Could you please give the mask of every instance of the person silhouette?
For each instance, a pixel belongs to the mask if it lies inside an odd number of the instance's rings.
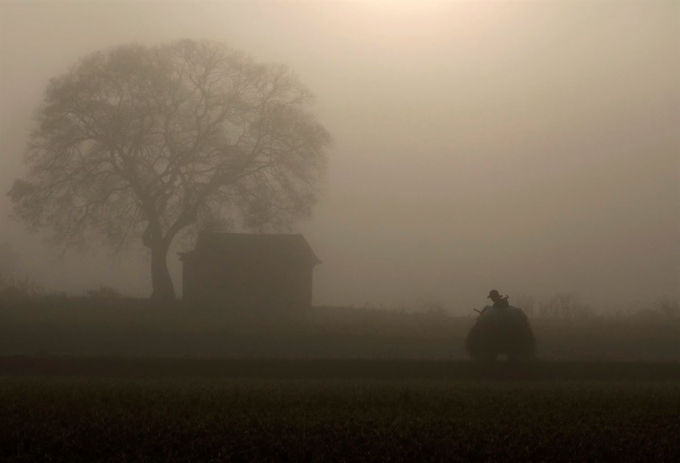
[[[509,295],[501,296],[497,290],[494,289],[489,292],[489,295],[486,297],[493,301],[493,308],[506,308],[510,306],[508,301]]]

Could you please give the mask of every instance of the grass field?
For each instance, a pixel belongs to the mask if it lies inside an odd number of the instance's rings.
[[[279,361],[273,360],[52,358],[0,357],[0,461],[178,461],[640,461],[671,462],[680,460],[680,363],[578,363],[542,362],[514,365],[503,362],[486,368],[467,362],[423,361]]]
[[[680,461],[680,321],[623,319],[531,320],[538,343],[537,362],[479,365],[466,360],[464,341],[475,317],[450,317],[439,314],[399,314],[368,310],[318,310],[303,319],[247,318],[189,310],[183,306],[155,309],[125,301],[102,305],[68,300],[64,307],[46,300],[39,304],[0,310],[0,461],[100,462],[287,461],[443,461],[652,461],[656,463]]]

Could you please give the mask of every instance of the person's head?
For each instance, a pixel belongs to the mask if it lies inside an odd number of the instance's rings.
[[[494,303],[501,299],[500,293],[496,290],[495,289],[490,291],[488,296],[486,297],[490,299],[494,302]]]

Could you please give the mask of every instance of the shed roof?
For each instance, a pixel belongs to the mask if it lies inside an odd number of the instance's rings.
[[[313,266],[321,263],[302,234],[259,234],[204,232],[199,235],[196,247],[192,252],[180,253],[181,261],[224,259],[231,261],[238,261],[254,259],[261,260],[281,260],[305,263]]]

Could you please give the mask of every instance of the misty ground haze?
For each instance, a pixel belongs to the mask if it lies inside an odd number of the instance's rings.
[[[43,244],[43,235],[28,235],[23,225],[8,218],[11,208],[6,192],[24,171],[21,158],[33,111],[38,107],[49,79],[63,74],[84,55],[124,43],[137,42],[152,45],[184,38],[218,40],[251,55],[257,61],[286,63],[318,97],[314,110],[334,139],[324,193],[312,219],[293,228],[304,235],[323,263],[315,269],[314,303],[318,305],[397,306],[432,300],[461,313],[482,305],[490,288],[512,295],[531,294],[542,299],[559,292],[575,292],[590,303],[605,307],[650,303],[658,297],[680,298],[680,3],[676,1],[628,2],[358,2],[25,2],[1,0],[0,7],[0,243],[0,271],[31,276],[48,289],[78,293],[104,284],[134,295],[150,294],[149,262],[139,258],[139,249],[114,257],[104,250],[67,253],[63,260]],[[179,282],[179,242],[169,261]]]

